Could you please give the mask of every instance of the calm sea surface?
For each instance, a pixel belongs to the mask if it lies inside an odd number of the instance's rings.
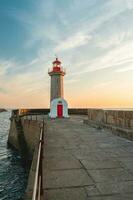
[[[9,118],[11,114],[9,110],[8,112],[4,112],[0,113],[0,200],[21,200],[25,190],[27,179],[27,173],[22,166],[20,157],[18,153],[8,148],[7,147],[7,142],[10,124]]]

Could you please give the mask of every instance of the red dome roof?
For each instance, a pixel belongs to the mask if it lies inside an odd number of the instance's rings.
[[[55,64],[61,64],[61,60],[60,62],[57,57],[56,60],[52,63]]]

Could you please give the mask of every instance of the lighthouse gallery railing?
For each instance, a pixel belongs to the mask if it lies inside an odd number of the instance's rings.
[[[60,67],[60,71],[66,73],[66,69],[62,67]],[[48,70],[48,74],[49,73],[53,71],[53,68],[49,68]]]

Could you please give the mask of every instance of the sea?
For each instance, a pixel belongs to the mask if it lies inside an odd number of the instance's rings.
[[[7,144],[8,137],[10,125],[10,121],[9,119],[11,115],[11,111],[9,110],[6,112],[1,112],[0,115],[0,200],[21,200],[23,199],[26,187],[28,174],[27,170],[24,168],[21,162],[21,158],[18,153],[18,152],[8,147]]]

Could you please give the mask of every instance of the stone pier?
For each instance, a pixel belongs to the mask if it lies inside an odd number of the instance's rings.
[[[23,139],[27,147],[28,153],[32,161],[26,193],[26,200],[31,200],[32,198],[34,181],[35,180],[36,166],[38,154],[38,148],[40,132],[40,126],[45,119],[43,163],[43,182],[44,200],[133,200],[133,145],[132,137],[125,138],[114,135],[108,127],[116,127],[119,131],[123,130],[124,135],[132,136],[132,113],[128,112],[124,114],[120,112],[115,111],[89,110],[87,116],[87,109],[83,110],[76,110],[76,115],[71,115],[75,110],[70,110],[71,114],[69,119],[49,119],[45,114],[45,118],[43,114],[38,114],[27,113],[25,116],[21,114],[21,127],[18,123],[16,116],[12,115],[8,142],[22,152],[22,146],[20,139]],[[125,122],[128,117],[128,123]],[[35,112],[39,113],[38,110]],[[122,123],[117,123],[121,121]]]
[[[83,119],[87,118],[83,116],[71,116],[71,119],[65,119],[47,120],[47,129],[45,133],[44,140],[44,158],[43,162],[44,176],[43,174],[44,182],[44,192],[45,200],[129,200],[133,199],[133,142],[121,137],[114,135],[108,130],[93,128],[86,124],[83,124]]]

